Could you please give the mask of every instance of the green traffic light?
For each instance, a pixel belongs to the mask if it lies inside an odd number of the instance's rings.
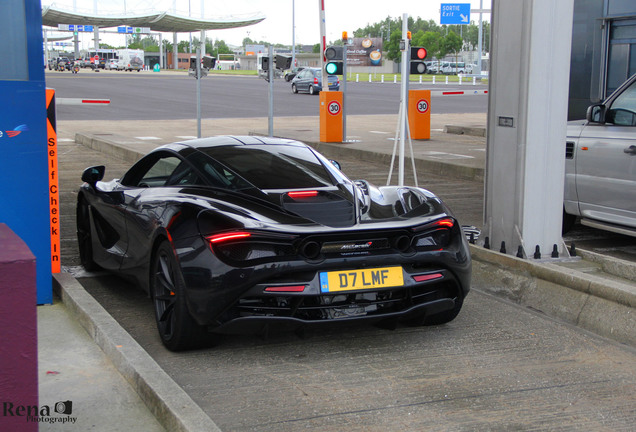
[[[326,72],[329,74],[335,74],[337,70],[337,65],[334,63],[327,63],[326,68]]]

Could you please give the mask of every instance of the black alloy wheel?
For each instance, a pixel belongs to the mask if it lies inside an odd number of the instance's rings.
[[[186,303],[183,278],[172,245],[165,239],[159,245],[155,252],[151,268],[151,278],[150,285],[151,295],[153,300],[158,331],[163,344],[172,351],[177,351],[201,347],[207,342],[213,343],[213,335],[208,334],[205,327],[198,325],[189,314]]]

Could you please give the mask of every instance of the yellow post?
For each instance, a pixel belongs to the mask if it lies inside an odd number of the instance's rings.
[[[343,93],[340,91],[323,91],[319,93],[320,109],[320,142],[342,142],[343,136],[343,118],[342,114],[343,106]]]
[[[430,133],[431,91],[429,90],[409,90],[408,115],[409,124],[411,136],[412,139],[430,139]]]

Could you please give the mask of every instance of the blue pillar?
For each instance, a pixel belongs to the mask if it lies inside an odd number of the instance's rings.
[[[48,172],[45,85],[42,33],[41,5],[39,0],[2,0],[2,12],[0,16],[0,27],[3,41],[0,45],[0,58],[5,60],[0,72],[0,165],[0,223],[5,223],[26,243],[36,258],[37,304],[52,303],[51,246],[49,189]]]

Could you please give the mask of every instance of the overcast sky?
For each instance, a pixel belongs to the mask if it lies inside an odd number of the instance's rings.
[[[53,4],[60,9],[93,12],[96,4],[98,14],[110,15],[127,13],[134,14],[163,11],[172,11],[175,7],[178,14],[200,18],[202,6],[205,19],[223,18],[233,15],[260,14],[266,17],[264,21],[256,25],[235,29],[207,31],[207,38],[220,39],[231,45],[241,45],[244,38],[249,36],[253,40],[285,44],[292,44],[292,9],[295,9],[296,43],[312,45],[319,42],[319,10],[320,0],[118,0],[42,0],[42,6]],[[340,38],[342,31],[347,31],[351,37],[354,30],[382,20],[389,16],[393,18],[401,17],[405,13],[415,18],[420,17],[426,20],[432,19],[439,24],[440,18],[440,3],[470,3],[473,9],[480,8],[480,0],[404,0],[376,2],[356,0],[324,0],[327,40],[332,41]],[[121,42],[105,40],[112,45],[124,44],[122,36],[115,35],[110,38],[122,38]],[[491,0],[482,0],[483,8],[490,9]],[[478,22],[479,14],[472,14],[470,19]],[[179,40],[188,38],[188,34],[179,34]],[[484,20],[490,21],[490,14],[484,14]],[[172,35],[164,35],[165,39],[172,40]]]

